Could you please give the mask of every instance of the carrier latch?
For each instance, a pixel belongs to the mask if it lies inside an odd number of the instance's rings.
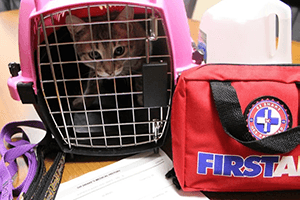
[[[26,83],[20,82],[18,82],[17,85],[17,90],[19,94],[19,96],[23,104],[35,104],[37,103],[37,99],[35,93],[33,89],[33,82]],[[19,73],[21,70],[20,64],[15,62],[12,62],[8,64],[8,67],[12,77],[16,77],[19,76]]]
[[[19,82],[17,85],[17,89],[21,100],[23,104],[36,104],[37,102],[37,98],[34,92],[33,87],[33,83],[31,82],[27,83]]]
[[[12,62],[8,64],[9,70],[12,76],[13,77],[14,77],[18,76],[18,72],[19,73],[21,69],[20,64],[15,62]]]
[[[152,107],[167,106],[168,104],[168,95],[167,91],[168,87],[167,78],[167,72],[168,66],[166,62],[153,62],[155,63],[144,64],[143,67],[143,90],[144,107]]]

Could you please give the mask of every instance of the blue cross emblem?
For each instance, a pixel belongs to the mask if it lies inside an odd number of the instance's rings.
[[[271,118],[272,110],[268,108],[264,108],[257,112],[255,123],[258,130],[262,133],[270,133],[271,131],[271,125],[278,125],[279,123],[279,118]]]

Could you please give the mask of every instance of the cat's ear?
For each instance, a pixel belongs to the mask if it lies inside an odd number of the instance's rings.
[[[134,8],[130,7],[125,7],[116,18],[115,20],[118,21],[123,21],[132,20],[134,17]],[[113,24],[113,28],[116,32],[116,33],[122,37],[130,37],[128,36],[127,35],[127,24],[125,23],[115,23]],[[130,34],[133,30],[133,25],[132,23],[128,23],[129,29]]]
[[[124,21],[125,20],[132,20],[134,17],[134,8],[132,7],[125,7],[120,13],[117,17],[116,20]]]
[[[73,15],[69,15],[67,16],[66,17],[65,22],[66,22],[68,30],[69,30],[70,34],[75,35],[79,32],[85,28],[84,25],[78,26],[74,26],[71,24],[81,24],[85,22],[81,19]]]

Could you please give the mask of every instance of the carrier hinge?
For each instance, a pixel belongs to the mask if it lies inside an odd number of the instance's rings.
[[[159,130],[161,126],[161,122],[157,119],[153,119],[152,125],[152,129],[154,134],[154,142],[157,143],[159,138]]]
[[[156,41],[158,38],[158,20],[156,16],[155,18],[154,14],[150,19],[151,19],[150,24],[150,33],[149,40],[152,41]]]

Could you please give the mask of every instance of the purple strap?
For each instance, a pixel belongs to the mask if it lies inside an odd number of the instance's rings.
[[[11,139],[14,134],[21,133],[23,134],[23,138],[28,138],[26,134],[19,126],[24,126],[33,127],[45,130],[42,122],[38,121],[23,121],[19,122],[14,122],[6,124],[3,128],[0,134],[0,152],[1,156],[0,165],[0,200],[13,200],[13,193],[18,196],[23,193],[26,193],[36,173],[37,167],[37,161],[35,153],[33,148],[38,144],[31,144],[28,140],[24,139],[13,142]],[[17,187],[13,189],[13,183],[12,178],[18,171],[18,167],[15,159],[23,155],[26,157],[28,162],[28,173],[26,177],[22,183]],[[8,150],[4,144],[4,141],[12,147]]]

